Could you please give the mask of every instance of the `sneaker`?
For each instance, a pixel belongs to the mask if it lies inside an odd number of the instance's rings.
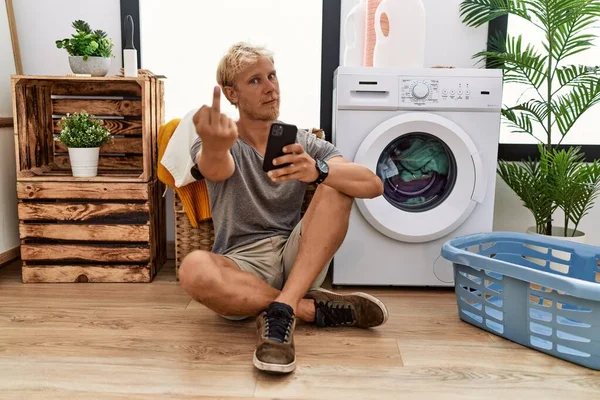
[[[313,299],[315,304],[315,322],[318,327],[349,326],[361,328],[367,328],[379,326],[385,323],[388,318],[388,311],[385,305],[381,301],[374,297],[365,293],[358,292],[349,294],[339,294],[320,288],[310,289],[304,298]]]
[[[278,373],[287,373],[292,372],[295,368],[295,348],[293,336],[295,325],[295,317],[292,309],[289,305],[276,302],[272,302],[265,312],[264,310],[257,318],[257,327],[258,343],[253,358],[253,363],[256,368],[263,371]]]

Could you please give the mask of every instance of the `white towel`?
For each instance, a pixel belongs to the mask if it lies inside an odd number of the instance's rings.
[[[171,138],[170,139],[160,163],[170,172],[174,179],[175,186],[179,188],[195,181],[195,179],[191,174],[190,169],[193,167],[194,163],[190,155],[190,150],[194,140],[198,137],[195,128],[193,121],[193,117],[199,108],[196,108],[187,113],[181,120]]]

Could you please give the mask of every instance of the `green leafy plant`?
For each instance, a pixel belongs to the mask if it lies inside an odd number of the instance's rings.
[[[573,231],[577,229],[583,217],[589,213],[600,192],[600,164],[597,159],[591,163],[584,163],[584,155],[579,147],[570,147],[566,150],[559,150],[554,148],[547,152],[543,152],[547,153],[550,183],[549,188],[553,190],[551,196],[556,206],[564,211],[564,236],[567,236],[567,230],[570,222],[574,224]]]
[[[70,148],[88,148],[99,147],[106,143],[110,143],[112,138],[108,128],[102,124],[102,122],[83,110],[81,113],[68,114],[56,123],[61,129],[61,134],[55,139]]]
[[[546,230],[555,211],[560,208],[564,213],[563,236],[568,236],[569,223],[573,224],[573,235],[577,229],[583,217],[587,215],[591,209],[600,192],[600,163],[596,160],[591,163],[584,162],[584,155],[579,147],[570,147],[566,150],[553,147],[549,150],[542,144],[538,144],[539,160],[528,160],[521,163],[514,163],[500,160],[498,170],[500,176],[519,197],[523,202],[524,206],[533,213],[536,224],[536,232],[548,234]]]
[[[600,0],[463,0],[460,6],[460,13],[464,23],[473,27],[478,27],[499,17],[508,15],[522,19],[543,33],[541,49],[530,43],[525,44],[522,35],[517,36],[497,34],[493,35],[489,44],[489,50],[479,52],[473,56],[487,62],[490,67],[503,69],[503,82],[522,84],[535,96],[527,101],[502,108],[502,116],[514,132],[529,134],[538,141],[539,160],[514,164],[499,161],[498,174],[520,198],[525,206],[534,214],[537,233],[552,235],[553,211],[559,208],[565,212],[564,231],[566,237],[569,221],[577,227],[580,221],[592,207],[600,189],[597,174],[597,163],[587,165],[579,147],[559,151],[558,147],[579,118],[592,107],[600,102],[600,67],[568,64],[567,58],[592,48],[594,36],[589,30],[600,16]],[[539,126],[545,135],[539,139],[534,133],[534,126]],[[553,136],[561,138],[553,142]]]
[[[82,20],[77,20],[72,23],[72,27],[77,31],[71,37],[55,41],[56,45],[59,49],[63,48],[72,56],[83,56],[84,61],[91,57],[102,57],[107,58],[112,56],[112,52],[114,45],[111,39],[107,37],[106,31],[98,30],[92,30],[89,24]]]

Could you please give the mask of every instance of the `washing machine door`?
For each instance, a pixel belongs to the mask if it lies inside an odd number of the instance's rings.
[[[396,116],[377,126],[364,140],[358,150],[354,161],[368,167],[380,177],[384,184],[384,195],[373,199],[355,199],[360,212],[374,228],[391,238],[406,242],[425,242],[437,239],[452,232],[468,218],[477,203],[484,199],[486,187],[486,176],[483,170],[483,163],[473,142],[463,129],[449,119],[427,112],[414,112]]]

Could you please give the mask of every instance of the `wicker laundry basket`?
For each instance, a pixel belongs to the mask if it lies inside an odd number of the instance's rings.
[[[214,227],[212,219],[200,221],[197,228],[193,227],[184,209],[185,208],[175,192],[174,197],[174,214],[175,236],[175,252],[176,272],[177,278],[180,264],[186,255],[195,250],[201,250],[210,251],[214,242]],[[316,185],[309,185],[305,193],[301,213],[302,216],[306,211],[316,190]],[[312,133],[319,138],[324,140],[325,135],[323,131],[319,129],[312,129]]]

